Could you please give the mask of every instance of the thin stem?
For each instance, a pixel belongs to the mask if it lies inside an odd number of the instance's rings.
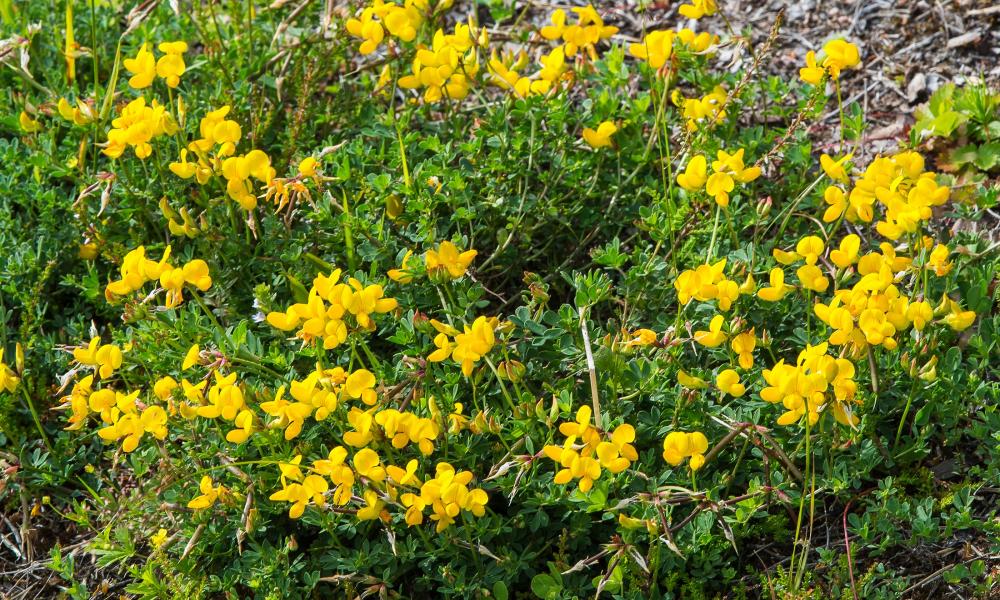
[[[898,445],[905,425],[908,414],[910,410],[917,386],[918,379],[914,377],[908,396],[903,413],[898,425],[896,434],[893,445],[893,450]]]
[[[47,449],[52,453],[53,450],[49,440],[43,428],[37,411],[32,399],[28,393],[26,386],[22,384],[21,387],[22,395],[29,409],[36,427],[40,435],[42,441]]]
[[[714,256],[714,252],[718,227],[720,218],[721,206],[722,205],[716,204],[716,209],[712,231],[710,244],[708,250],[706,261],[707,263],[711,262]]]

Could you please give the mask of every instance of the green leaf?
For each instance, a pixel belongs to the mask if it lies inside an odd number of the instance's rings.
[[[531,581],[531,590],[537,596],[544,599],[552,599],[556,598],[561,590],[561,586],[552,576],[543,573],[534,576]]]
[[[993,168],[1000,160],[1000,142],[993,142],[979,147],[974,163],[980,170],[987,171]]]
[[[503,581],[496,581],[492,587],[493,597],[497,600],[507,600],[509,596],[507,587]]]

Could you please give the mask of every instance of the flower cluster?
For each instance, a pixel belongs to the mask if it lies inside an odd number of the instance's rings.
[[[435,320],[431,320],[431,324],[438,332],[433,341],[437,349],[428,356],[427,360],[431,362],[441,362],[450,357],[461,366],[463,374],[467,377],[471,375],[474,365],[489,353],[495,345],[495,332],[498,322],[495,317],[491,318],[480,316],[474,320],[471,326],[466,324],[461,332],[453,327]]]
[[[758,166],[746,167],[743,158],[745,149],[740,149],[731,154],[722,149],[717,152],[717,160],[712,162],[713,173],[709,176],[707,172],[707,158],[702,155],[697,155],[690,160],[684,172],[677,175],[677,182],[681,187],[690,192],[700,191],[703,186],[708,195],[713,197],[716,203],[723,208],[728,207],[730,199],[729,193],[734,190],[736,182],[745,183],[752,182],[760,176],[761,170]]]
[[[300,518],[308,505],[324,508],[331,481],[334,485],[333,502],[339,506],[347,505],[353,497],[355,483],[361,482],[364,506],[357,511],[357,518],[362,521],[388,517],[385,508],[388,502],[405,508],[405,522],[411,526],[423,524],[425,509],[431,507],[431,519],[437,522],[436,530],[440,532],[450,526],[462,511],[467,511],[478,517],[484,516],[489,497],[482,489],[469,487],[474,475],[468,471],[456,471],[450,464],[443,462],[437,464],[434,477],[422,482],[417,475],[419,464],[414,458],[403,467],[390,464],[384,465],[377,452],[369,448],[360,449],[348,464],[348,451],[340,445],[332,449],[326,458],[313,462],[310,475],[305,475],[300,467],[302,456],[298,455],[289,462],[280,464],[282,489],[271,494],[270,500],[290,502],[289,516],[294,519]],[[400,494],[400,488],[412,490],[420,493],[408,491]]]
[[[681,95],[680,90],[675,90],[671,96],[672,102],[680,108],[682,115],[686,120],[686,129],[690,132],[695,132],[701,125],[711,125],[726,118],[727,114],[725,110],[730,97],[722,85],[717,85],[712,91],[699,98],[687,98]],[[700,166],[700,171],[706,171],[706,166]]]
[[[897,240],[907,234],[915,234],[932,216],[934,207],[942,206],[949,200],[950,188],[937,183],[936,174],[924,170],[924,159],[919,153],[909,151],[886,157],[878,157],[871,162],[860,177],[855,180],[846,202],[842,201],[844,191],[832,192],[837,202],[826,201],[831,206],[823,216],[826,221],[842,215],[851,222],[872,222],[875,217],[874,207],[876,202],[884,208],[884,218],[876,223],[876,230],[887,239]]]
[[[133,89],[143,89],[151,86],[157,76],[163,79],[169,88],[175,88],[180,84],[180,78],[187,69],[182,55],[189,49],[187,43],[183,41],[163,42],[158,45],[158,49],[163,55],[157,60],[150,48],[149,44],[144,43],[139,49],[135,57],[123,59],[122,64],[132,76],[128,83]]]
[[[171,308],[178,306],[183,300],[183,290],[186,285],[191,285],[203,292],[211,288],[212,280],[207,263],[200,259],[191,260],[180,267],[174,267],[168,261],[171,249],[168,245],[159,262],[146,258],[144,246],[140,246],[126,254],[120,268],[121,279],[109,283],[105,289],[105,295],[110,303],[118,297],[125,296],[139,290],[149,281],[157,280],[162,289],[166,291],[165,306]]]
[[[628,424],[620,424],[610,435],[610,440],[602,440],[602,435],[591,423],[592,412],[589,406],[584,405],[579,408],[574,422],[562,422],[558,429],[566,438],[562,446],[548,445],[543,448],[543,454],[562,467],[555,475],[554,480],[555,484],[566,484],[575,479],[579,480],[578,486],[581,492],[587,493],[599,477],[603,468],[614,474],[621,473],[639,458],[637,452],[632,444],[635,440],[635,428]]]
[[[763,378],[767,385],[760,392],[761,399],[771,403],[781,403],[786,410],[777,420],[778,425],[789,425],[801,422],[806,416],[810,427],[817,422],[822,411],[829,409],[837,421],[846,425],[855,425],[860,421],[852,412],[851,405],[855,400],[857,386],[854,380],[855,366],[849,359],[830,356],[827,352],[828,345],[824,342],[815,346],[809,345],[800,352],[794,365],[779,361],[772,368],[763,370]]]
[[[552,41],[560,40],[566,56],[573,57],[580,51],[587,53],[592,60],[596,60],[596,52],[595,47],[600,41],[608,39],[618,32],[618,28],[605,25],[603,20],[591,4],[584,7],[575,7],[571,9],[576,15],[576,24],[567,24],[567,12],[562,9],[555,10],[550,18],[552,24],[542,28],[540,32],[545,39]]]
[[[367,405],[373,405],[377,400],[374,375],[365,368],[350,372],[340,367],[327,369],[318,368],[301,381],[295,380],[287,387],[291,400],[285,398],[286,386],[280,387],[273,400],[260,404],[261,409],[268,415],[274,418],[270,426],[283,429],[285,439],[294,439],[301,431],[305,420],[311,416],[317,421],[324,421],[343,402],[348,399],[360,399]]]
[[[393,298],[385,296],[382,286],[377,284],[365,285],[355,278],[349,278],[347,283],[340,282],[341,272],[338,268],[328,276],[320,274],[314,280],[306,302],[293,304],[283,312],[270,312],[265,319],[272,326],[283,331],[298,330],[295,335],[307,343],[322,338],[324,349],[333,349],[348,339],[350,321],[346,317],[354,317],[352,330],[371,331],[375,327],[372,315],[385,313],[395,310],[399,303]]]
[[[833,80],[838,81],[842,70],[857,67],[860,63],[860,53],[858,47],[853,44],[842,39],[835,39],[824,44],[821,54],[822,60],[818,61],[815,51],[808,51],[806,57],[806,66],[800,69],[800,78],[807,83],[818,86],[828,74]]]
[[[533,95],[544,95],[558,89],[560,84],[571,80],[571,75],[566,65],[564,47],[559,46],[539,58],[540,69],[532,76],[521,75],[521,71],[527,66],[528,58],[526,53],[497,55],[494,51],[488,63],[488,72],[492,83],[503,89],[512,90],[518,97],[527,97]]]
[[[752,275],[748,274],[746,280],[742,283],[727,279],[724,272],[727,260],[722,259],[712,264],[706,263],[695,268],[682,271],[674,281],[674,286],[678,296],[678,301],[681,305],[685,305],[693,299],[703,302],[711,300],[715,300],[719,309],[724,312],[729,311],[741,294],[753,294],[755,285]]]
[[[679,466],[687,457],[689,461],[689,466],[692,471],[697,471],[703,467],[706,459],[704,455],[708,448],[708,439],[702,432],[683,432],[675,431],[670,433],[664,438],[662,455],[665,461],[673,466]]]
[[[125,105],[120,111],[119,116],[112,121],[112,128],[108,131],[106,144],[101,153],[111,158],[116,159],[122,156],[126,149],[131,147],[138,158],[146,160],[152,153],[152,146],[150,142],[156,138],[165,135],[174,135],[177,131],[177,123],[166,108],[155,100],[148,106],[144,97],[139,97]]]
[[[100,337],[93,337],[86,347],[80,347],[73,349],[72,353],[75,361],[85,367],[91,367],[100,377],[105,379],[112,376],[115,371],[121,367],[123,360],[122,348],[114,344],[101,344]]]
[[[629,44],[628,49],[630,55],[646,62],[655,70],[661,70],[674,53],[675,42],[690,52],[703,53],[719,41],[718,36],[706,32],[696,33],[687,27],[678,31],[670,30],[658,30],[646,33],[642,42]]]
[[[478,59],[474,45],[477,41],[471,26],[459,23],[455,27],[454,34],[446,34],[443,29],[439,29],[434,33],[431,47],[420,47],[412,63],[411,74],[401,77],[398,81],[399,87],[406,89],[424,89],[423,100],[430,103],[446,100],[460,100],[468,95],[472,82],[479,69]]]
[[[385,2],[381,0],[373,0],[372,5],[364,8],[359,17],[346,20],[346,29],[354,37],[362,40],[359,50],[362,55],[374,53],[380,46],[387,34],[405,42],[413,41],[425,19],[431,12],[428,0],[407,0],[401,5],[394,2]],[[454,0],[443,0],[435,4],[434,12],[449,9]]]
[[[444,241],[436,248],[427,250],[424,257],[424,264],[427,275],[434,281],[442,282],[459,279],[464,276],[478,252],[473,249],[463,251],[450,241]],[[394,281],[404,284],[411,283],[418,272],[409,262],[413,251],[407,251],[403,257],[400,269],[390,269],[387,274]]]
[[[436,521],[436,531],[440,532],[451,526],[462,511],[466,511],[477,517],[484,516],[489,497],[485,491],[479,488],[468,488],[474,477],[470,471],[456,471],[450,463],[441,462],[436,465],[435,476],[419,486],[419,494],[405,493],[400,496],[401,503],[406,507],[405,520],[409,526],[420,525],[423,521],[423,512],[428,506],[432,510],[431,519]],[[390,478],[400,484],[407,484],[406,479],[411,479],[411,485],[416,486],[419,482],[409,469],[398,478],[389,470]]]
[[[348,421],[354,429],[344,434],[344,442],[354,447],[362,447],[368,445],[378,433],[379,439],[387,439],[395,449],[402,449],[414,443],[423,456],[429,456],[434,450],[434,441],[440,436],[441,428],[437,421],[419,416],[412,412],[393,409],[385,409],[377,411],[375,409],[363,410],[353,408],[348,415]]]
[[[226,194],[245,210],[252,210],[256,207],[257,201],[252,180],[268,185],[276,175],[268,154],[256,148],[243,155],[236,155],[236,146],[242,137],[242,129],[237,122],[226,118],[232,108],[226,105],[207,113],[199,123],[200,137],[190,142],[186,149],[181,149],[179,161],[170,163],[169,168],[176,175],[184,179],[195,178],[199,185],[205,185],[213,176],[220,175],[226,180]],[[190,151],[197,157],[196,163],[186,160]]]

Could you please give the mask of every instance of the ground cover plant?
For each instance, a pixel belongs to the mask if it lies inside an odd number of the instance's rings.
[[[1000,579],[1000,437],[997,298],[1000,99],[994,75],[906,88],[922,99],[900,129],[876,128],[863,77],[885,59],[863,30],[829,31],[781,70],[789,14],[777,8],[751,23],[724,0],[564,6],[499,0],[247,1],[0,1],[0,181],[0,589],[5,597],[422,598],[990,598]],[[992,40],[996,10],[973,8]]]

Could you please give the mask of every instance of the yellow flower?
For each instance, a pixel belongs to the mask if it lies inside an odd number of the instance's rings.
[[[301,517],[306,507],[311,503],[321,507],[326,505],[324,494],[330,489],[327,481],[319,475],[311,474],[302,479],[301,483],[284,484],[282,489],[272,494],[269,499],[273,501],[286,501],[292,503],[289,513],[289,518],[296,519]]]
[[[168,533],[166,529],[161,528],[149,538],[151,546],[155,549],[161,548],[165,543],[168,537]]]
[[[94,367],[102,379],[109,377],[121,366],[123,360],[123,354],[120,347],[112,344],[100,345],[100,338],[94,336],[87,347],[81,347],[73,349],[73,356],[76,361],[84,366]]]
[[[28,113],[22,110],[19,116],[19,127],[26,133],[34,133],[40,131],[42,127],[41,123],[37,120],[32,118]]]
[[[601,471],[601,466],[599,461],[590,456],[583,456],[572,447],[573,440],[571,436],[562,447],[551,445],[543,447],[544,454],[549,458],[557,462],[562,467],[553,478],[554,483],[561,485],[566,484],[575,479],[579,480],[578,487],[581,492],[586,493],[592,489],[594,481],[600,477]]]
[[[631,462],[638,460],[638,453],[632,444],[635,440],[635,428],[628,424],[620,424],[612,433],[610,441],[603,441],[598,444],[595,451],[601,466],[616,474],[621,472],[628,468]]]
[[[953,264],[947,260],[950,252],[949,248],[945,245],[941,244],[937,244],[931,252],[927,262],[927,267],[932,268],[934,273],[939,277],[947,275],[952,270]]]
[[[828,206],[823,215],[823,221],[829,223],[835,221],[845,214],[848,208],[848,202],[843,190],[837,186],[828,186],[824,192],[824,201]]]
[[[652,345],[657,342],[657,333],[648,329],[637,329],[629,335],[629,339],[624,343],[624,348],[630,348],[638,346],[642,346],[643,347]]]
[[[723,315],[716,315],[711,320],[708,331],[703,330],[695,331],[693,337],[694,341],[701,345],[712,348],[720,345],[726,341],[727,337],[726,333],[721,330],[725,321]]]
[[[678,370],[677,375],[678,382],[685,388],[694,389],[702,389],[707,387],[708,383],[704,380],[698,377],[690,375],[682,370]]]
[[[705,156],[701,155],[697,155],[690,160],[687,165],[685,171],[677,175],[677,183],[684,189],[690,192],[698,191],[704,186],[707,180],[707,161]],[[712,192],[709,194],[715,196]]]
[[[546,40],[555,40],[561,38],[566,27],[566,12],[562,9],[556,9],[550,17],[550,20],[552,24],[541,28],[540,33]]]
[[[834,180],[845,184],[849,184],[849,179],[845,169],[844,164],[852,158],[853,154],[848,154],[835,161],[832,157],[824,153],[820,158],[821,168],[827,176]]]
[[[731,154],[722,149],[717,152],[717,160],[713,161],[712,166],[714,172],[708,179],[706,183],[706,190],[709,195],[714,197],[717,204],[722,207],[727,207],[729,203],[729,194],[734,188],[736,182],[745,183],[752,182],[760,176],[762,170],[758,167],[745,167],[743,158],[745,149],[740,149]]]
[[[559,425],[559,429],[560,433],[568,438],[581,439],[585,446],[590,447],[596,446],[600,439],[600,435],[591,423],[592,411],[590,407],[586,405],[582,405],[578,410],[574,422],[564,422]]]
[[[582,137],[591,147],[596,149],[611,146],[611,136],[619,129],[614,123],[606,121],[600,124],[596,130],[586,127],[583,130]]]
[[[184,371],[199,363],[200,357],[200,348],[198,344],[194,344],[187,351],[183,360],[181,369]]]
[[[668,434],[664,439],[662,456],[666,462],[673,466],[679,466],[685,458],[690,458],[689,464],[692,471],[697,471],[704,465],[705,459],[704,454],[708,449],[708,440],[702,432],[692,432],[688,433],[675,431]]]
[[[635,57],[648,62],[653,69],[661,69],[672,54],[673,41],[676,34],[671,30],[652,31],[646,35],[641,43],[633,43],[629,45],[629,53]]]
[[[684,4],[679,7],[679,14],[690,19],[700,19],[705,16],[710,16],[715,14],[717,10],[716,0],[690,0],[690,4]]]
[[[384,502],[380,500],[377,493],[373,490],[366,490],[363,495],[365,504],[363,508],[359,509],[356,516],[360,521],[375,520],[379,517],[384,507]]]
[[[179,84],[180,78],[186,70],[186,66],[182,55],[187,51],[188,46],[186,42],[182,41],[175,42],[166,42],[160,43],[158,47],[160,51],[166,53],[156,61],[156,73],[159,77],[164,79],[169,88],[176,88]]]
[[[838,79],[842,69],[853,68],[860,64],[860,56],[858,47],[853,44],[842,39],[836,39],[828,42],[823,46],[823,51],[826,56],[823,61],[823,66],[828,69],[833,79]]]
[[[823,240],[817,236],[806,236],[798,241],[796,248],[796,253],[803,258],[808,265],[814,265],[818,259],[825,251],[825,246]]]
[[[382,22],[375,20],[375,13],[374,9],[369,7],[364,9],[359,18],[351,18],[346,23],[346,29],[353,36],[363,40],[359,48],[359,52],[363,55],[371,54],[376,51],[384,38],[385,33]]]
[[[215,504],[218,500],[226,495],[227,491],[222,485],[214,486],[211,477],[204,475],[201,480],[199,486],[201,494],[188,502],[187,507],[193,509],[198,510],[208,508]]]
[[[253,432],[254,413],[248,409],[244,409],[237,414],[233,421],[235,428],[226,434],[226,440],[237,444],[245,442]]]
[[[731,349],[738,355],[740,368],[749,369],[753,366],[753,354],[756,344],[755,329],[741,333],[734,337],[731,342]]]
[[[434,339],[434,343],[437,348],[427,359],[431,362],[440,362],[446,359],[450,355],[452,359],[461,364],[463,374],[467,377],[471,375],[474,365],[493,348],[495,341],[495,319],[489,319],[484,316],[479,316],[471,326],[465,324],[463,333],[458,330],[432,319],[431,324],[440,332]],[[454,337],[454,342],[449,340],[449,336]]]
[[[838,249],[835,249],[830,252],[830,259],[838,268],[845,269],[858,261],[858,254],[860,247],[860,237],[855,234],[850,234],[842,239]]]
[[[7,364],[3,362],[3,357],[4,349],[0,347],[0,389],[5,389],[8,393],[13,393],[17,387],[20,380],[10,368]],[[74,387],[74,396],[76,396],[76,390]]]
[[[909,304],[906,311],[906,318],[912,322],[913,326],[916,330],[921,331],[933,318],[933,309],[929,303],[925,301],[916,301]]]
[[[427,272],[433,276],[441,276],[447,279],[457,279],[463,277],[471,263],[478,253],[475,249],[460,251],[456,245],[449,241],[442,241],[436,249],[426,250],[425,261]],[[405,269],[405,263],[410,254],[404,257],[403,271]],[[400,272],[396,272],[398,277]]]
[[[72,106],[66,98],[60,97],[57,103],[57,109],[60,115],[66,120],[77,125],[85,125],[93,121],[96,117],[91,106],[78,99],[76,107]]]
[[[770,285],[760,289],[757,293],[758,298],[765,301],[772,302],[778,301],[793,288],[784,283],[784,272],[779,268],[773,268],[769,274],[769,281]]]
[[[719,39],[717,35],[710,34],[707,32],[696,33],[688,28],[683,28],[677,32],[677,37],[683,45],[687,46],[690,51],[698,53],[703,53],[714,44],[718,42]]]
[[[745,386],[740,383],[738,374],[735,370],[729,369],[725,369],[717,375],[716,385],[722,392],[729,394],[735,397],[740,397],[745,394],[746,390]]]
[[[380,458],[376,452],[368,448],[364,448],[357,452],[352,460],[356,473],[360,476],[376,482],[380,482],[384,481],[386,474],[385,469],[380,466]]]
[[[796,274],[803,288],[809,290],[821,293],[825,292],[829,286],[829,281],[823,274],[820,268],[811,264],[801,266],[797,269]]]
[[[260,408],[268,415],[277,418],[271,425],[284,428],[284,439],[291,440],[298,436],[303,426],[305,419],[313,413],[314,405],[302,401],[290,402],[284,399],[286,387],[282,385],[276,393],[274,400],[261,403]]]
[[[374,405],[377,400],[377,394],[374,388],[376,381],[375,376],[369,371],[365,369],[360,369],[351,373],[347,378],[344,386],[344,390],[349,397],[353,399],[360,399],[368,406]]]
[[[149,48],[149,45],[144,43],[139,49],[135,58],[127,58],[123,60],[122,65],[133,75],[129,80],[129,85],[135,89],[143,89],[149,87],[153,82],[157,72],[155,59]]]
[[[298,168],[299,176],[302,178],[308,178],[317,179],[317,174],[316,168],[318,165],[318,161],[315,157],[309,156],[300,161]]]
[[[439,29],[435,32],[431,46],[418,49],[412,63],[411,74],[400,78],[397,85],[404,89],[424,89],[423,101],[428,102],[436,102],[446,99],[458,100],[466,97],[470,90],[472,78],[478,73],[479,66],[476,50],[472,47],[473,41],[469,26],[456,24],[456,34],[450,35]]]
[[[715,202],[722,207],[727,207],[729,204],[729,192],[733,191],[735,184],[733,177],[729,174],[716,172],[709,176],[706,185],[706,192],[715,199]]]
[[[943,322],[955,331],[963,331],[972,325],[977,317],[975,311],[962,311],[957,304],[952,303],[952,310],[943,317]]]
[[[822,80],[826,73],[826,71],[823,66],[817,64],[816,53],[810,50],[806,55],[806,66],[799,70],[800,78],[807,83],[814,85],[818,85]]]

